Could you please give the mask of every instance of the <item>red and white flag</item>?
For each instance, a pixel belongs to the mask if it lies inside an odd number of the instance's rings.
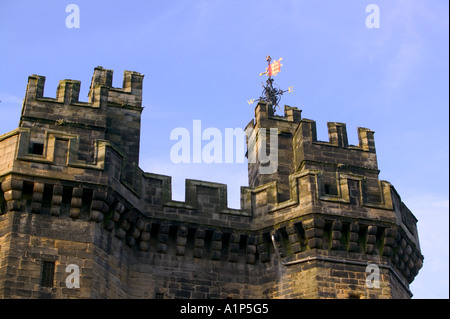
[[[268,72],[268,76],[275,76],[278,72],[279,74],[282,64],[279,62],[283,59],[281,57],[280,59],[275,61],[269,65]]]

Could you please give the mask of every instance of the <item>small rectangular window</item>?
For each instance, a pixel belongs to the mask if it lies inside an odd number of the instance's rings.
[[[41,284],[42,287],[53,287],[54,275],[55,266],[55,262],[49,261],[43,261],[42,264]]]
[[[45,144],[39,143],[32,143],[30,148],[29,153],[37,155],[43,155],[44,145]]]
[[[324,191],[326,195],[337,195],[337,189],[336,185],[329,184],[325,184],[324,187]]]

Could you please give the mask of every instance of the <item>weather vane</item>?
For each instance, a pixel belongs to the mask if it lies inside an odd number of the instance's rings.
[[[273,83],[274,79],[272,77],[279,73],[282,65],[281,63],[282,57],[272,62],[271,56],[267,56],[266,59],[268,63],[268,68],[267,66],[266,71],[259,74],[260,76],[265,75],[269,77],[266,82],[266,86],[262,85],[264,89],[260,98],[256,99],[251,99],[247,101],[249,105],[253,104],[256,101],[262,101],[266,102],[271,105],[274,113],[275,113],[276,108],[281,99],[281,95],[286,92],[293,93],[293,86],[288,87],[288,90],[282,90],[273,87]]]

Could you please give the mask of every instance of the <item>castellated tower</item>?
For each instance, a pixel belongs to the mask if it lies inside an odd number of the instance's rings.
[[[112,88],[113,71],[97,67],[94,72],[87,102],[78,101],[80,81],[61,80],[55,98],[43,97],[45,77],[34,75],[29,77],[19,128],[0,136],[0,297],[5,298],[411,298],[409,286],[422,266],[423,258],[420,249],[415,218],[390,183],[379,180],[373,130],[358,128],[359,146],[348,145],[346,128],[344,123],[328,123],[329,142],[317,141],[315,122],[301,118],[301,110],[285,105],[284,116],[274,115],[269,106],[260,102],[255,108],[255,119],[248,124],[247,130],[255,133],[248,139],[249,187],[241,187],[241,209],[227,208],[227,185],[197,180],[186,180],[186,201],[171,200],[171,177],[144,172],[138,167],[143,75],[125,70],[123,88]],[[276,145],[277,155],[268,162],[259,150],[272,151]]]

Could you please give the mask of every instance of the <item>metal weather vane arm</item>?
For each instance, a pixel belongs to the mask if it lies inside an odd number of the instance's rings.
[[[251,99],[247,101],[249,105],[254,103],[256,101],[264,101],[271,105],[275,113],[275,109],[279,102],[282,94],[286,92],[290,93],[293,92],[293,86],[288,87],[288,90],[282,90],[273,87],[273,80],[272,76],[277,75],[281,70],[281,66],[282,66],[281,62],[282,58],[279,59],[272,62],[272,58],[268,55],[265,60],[268,62],[268,66],[266,69],[266,71],[259,74],[260,76],[264,75],[268,76],[265,87],[263,84],[264,89],[260,98],[256,99]]]

